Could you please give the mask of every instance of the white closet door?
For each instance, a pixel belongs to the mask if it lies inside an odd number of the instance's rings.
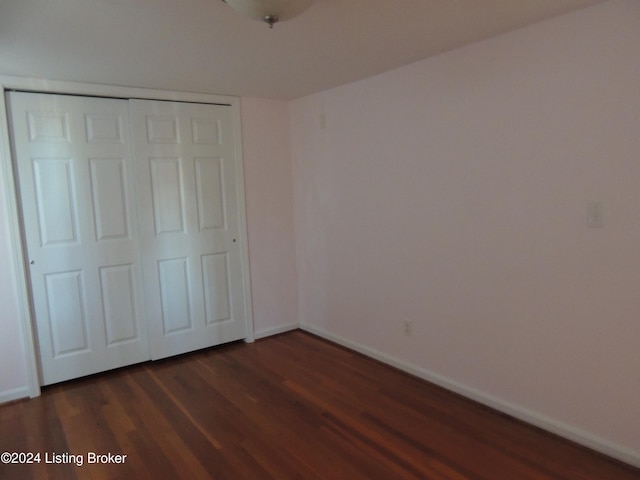
[[[130,106],[136,162],[137,190],[140,213],[140,234],[151,353],[153,360],[247,337],[246,316],[240,237],[241,208],[238,201],[237,156],[234,140],[231,107],[223,105],[209,105],[137,100],[131,100]]]
[[[145,325],[137,235],[134,171],[130,148],[130,130],[127,101],[28,93],[10,93],[9,97],[18,177],[41,365],[42,383],[49,384],[150,359]]]

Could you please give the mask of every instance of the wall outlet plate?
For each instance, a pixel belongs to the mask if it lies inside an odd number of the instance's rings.
[[[587,226],[590,228],[604,228],[604,207],[602,201],[589,201],[587,207]]]
[[[403,331],[406,337],[407,336],[412,336],[413,324],[412,320],[408,319],[404,319],[403,322]]]

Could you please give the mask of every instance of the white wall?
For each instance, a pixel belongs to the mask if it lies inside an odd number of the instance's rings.
[[[298,327],[297,310],[297,292],[294,247],[293,204],[288,106],[286,102],[252,98],[242,98],[241,103],[246,202],[249,243],[254,329],[256,338]]]
[[[640,465],[640,191],[640,1],[615,0],[361,81],[291,102],[294,196],[300,320],[306,328],[392,362],[527,419]],[[604,201],[604,229],[586,228],[588,201]],[[413,321],[413,336],[403,336],[402,320]]]

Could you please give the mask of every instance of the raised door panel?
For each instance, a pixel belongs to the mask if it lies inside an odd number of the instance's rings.
[[[156,235],[175,233],[185,233],[185,222],[183,204],[183,187],[181,163],[181,158],[150,158],[149,163],[151,178],[151,188],[153,203],[153,215]]]
[[[123,123],[126,121],[121,114],[105,113],[87,113],[85,116],[85,126],[87,141],[89,143],[94,143],[98,144],[102,143],[111,144],[124,144],[124,138]]]
[[[78,219],[77,214],[78,210],[74,183],[73,158],[32,158],[33,178],[33,189],[35,193],[38,228],[42,246],[49,246],[79,243]]]
[[[132,264],[100,268],[100,280],[103,308],[103,314],[107,345],[111,347],[126,342],[140,341],[140,328],[137,321],[140,307],[137,303],[136,286],[137,282],[135,270]]]
[[[147,142],[150,144],[180,144],[180,130],[178,124],[179,120],[177,116],[173,115],[167,115],[149,114],[145,116],[146,129],[145,129]]]
[[[186,258],[181,258],[159,261],[158,264],[160,295],[163,330],[164,335],[168,335],[192,329],[190,297],[191,296],[188,266]]]
[[[198,220],[200,230],[213,229],[226,229],[226,213],[224,179],[224,162],[223,158],[217,157],[195,158],[195,171],[197,194]]]
[[[35,111],[31,110],[26,112],[27,116],[28,142],[35,143],[70,142],[68,116],[65,112],[43,111]]]
[[[126,192],[125,158],[89,158],[92,199],[95,224],[95,233],[97,241],[129,238],[130,225],[129,214],[130,210]]]
[[[88,338],[87,317],[85,295],[86,286],[83,278],[82,271],[72,271],[49,274],[45,275],[47,309],[49,314],[48,319],[50,331],[50,340],[54,358],[79,352],[87,352],[90,348]]]
[[[202,266],[204,281],[206,324],[209,325],[232,320],[233,316],[231,311],[230,292],[229,265],[229,257],[227,253],[206,255],[202,257]]]

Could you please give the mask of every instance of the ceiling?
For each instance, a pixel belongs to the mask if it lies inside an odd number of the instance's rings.
[[[599,3],[604,0],[316,0],[312,7],[297,18],[277,24],[272,30],[266,25],[241,16],[220,0],[0,0],[0,74],[172,90],[285,99],[292,99],[376,74],[473,42],[484,39],[548,18]]]

